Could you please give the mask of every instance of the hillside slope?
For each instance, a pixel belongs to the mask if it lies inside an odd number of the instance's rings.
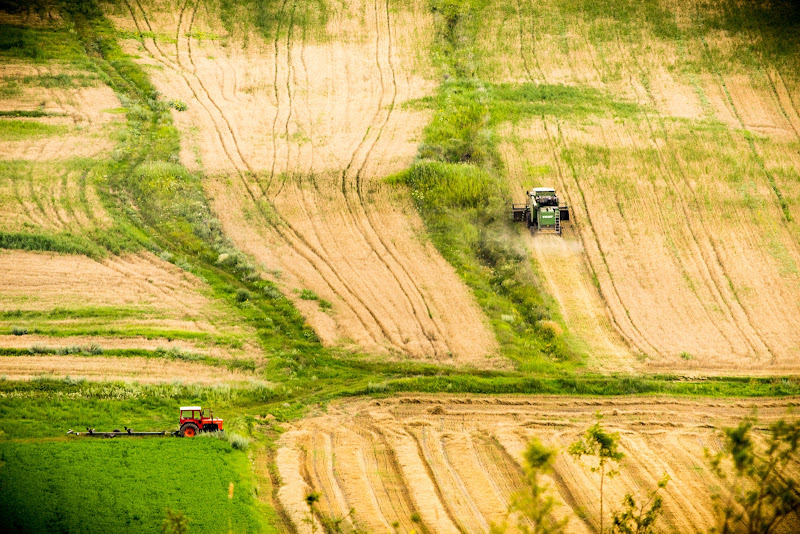
[[[314,28],[314,4],[285,2],[270,20],[271,42],[258,33],[228,34],[219,21],[219,14],[199,4],[149,5],[137,2],[123,5],[111,15],[116,25],[132,33],[127,46],[153,68],[153,80],[165,95],[185,101],[189,110],[174,115],[184,134],[183,162],[189,167],[200,166],[209,177],[207,189],[225,229],[237,246],[263,264],[306,317],[324,341],[369,352],[480,366],[503,365],[485,358],[494,352],[495,342],[471,294],[424,236],[424,228],[407,198],[381,182],[383,178],[406,167],[413,158],[427,114],[407,109],[402,104],[429,92],[427,50],[431,21],[427,7],[417,2],[395,8],[386,3],[344,3],[327,6],[327,21]]]
[[[770,39],[792,22],[775,12],[738,2],[690,2],[600,3],[509,2],[502,14],[488,21],[484,76],[492,81],[568,86],[600,91],[619,101],[637,104],[641,112],[594,119],[555,112],[515,124],[506,131],[502,154],[519,202],[524,187],[546,185],[555,186],[572,209],[573,220],[564,238],[565,247],[583,254],[542,253],[544,239],[536,237],[531,244],[541,262],[549,262],[547,278],[561,304],[569,326],[591,346],[613,358],[620,353],[620,339],[645,362],[639,370],[717,373],[782,373],[795,371],[800,363],[800,307],[798,187],[800,176],[800,88],[791,37],[777,53]],[[594,289],[608,311],[603,315],[594,304],[576,296]],[[580,279],[568,273],[582,272]]]

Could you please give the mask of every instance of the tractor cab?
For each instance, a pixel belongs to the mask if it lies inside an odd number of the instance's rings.
[[[208,432],[223,430],[223,420],[219,418],[214,418],[211,410],[207,408],[204,409],[198,406],[189,406],[185,407],[180,407],[180,434],[185,437],[194,437],[199,431]]]

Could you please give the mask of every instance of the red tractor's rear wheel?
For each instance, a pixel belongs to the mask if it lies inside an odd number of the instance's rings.
[[[193,423],[186,423],[181,428],[181,435],[184,437],[193,437],[200,431],[197,425]]]

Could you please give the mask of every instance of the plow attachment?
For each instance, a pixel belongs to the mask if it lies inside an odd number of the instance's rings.
[[[87,427],[87,432],[76,432],[71,429],[66,433],[70,435],[92,437],[100,437],[109,438],[131,436],[157,436],[161,437],[168,436],[179,436],[181,435],[179,431],[166,431],[144,432],[136,432],[126,426],[124,431],[117,429],[106,432],[98,432],[93,429]]]

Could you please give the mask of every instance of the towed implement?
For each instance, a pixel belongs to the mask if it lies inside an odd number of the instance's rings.
[[[86,432],[76,432],[71,429],[66,433],[70,435],[109,438],[127,436],[162,436],[193,437],[200,432],[214,432],[223,430],[223,419],[214,417],[210,409],[204,409],[198,406],[189,406],[187,407],[180,407],[179,426],[178,430],[142,432],[136,432],[126,426],[123,430],[115,429],[111,431],[100,432],[88,427]]]
[[[512,204],[512,216],[514,221],[526,222],[527,226],[532,232],[553,233],[560,235],[562,231],[562,222],[570,220],[569,208],[565,205],[561,205],[554,189],[542,187],[538,187],[526,192],[526,204]]]

